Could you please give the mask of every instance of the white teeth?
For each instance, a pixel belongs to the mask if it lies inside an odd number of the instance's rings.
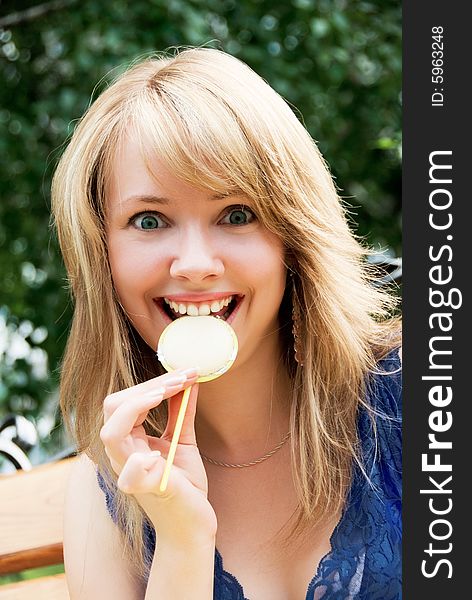
[[[207,304],[203,304],[199,306],[198,311],[199,316],[206,316],[210,315],[210,306]]]
[[[198,308],[197,306],[193,304],[189,304],[187,307],[187,314],[190,316],[198,316],[199,312]]]
[[[197,306],[195,303],[179,303],[164,297],[164,302],[170,306],[174,312],[181,315],[198,316],[207,316],[212,313],[216,313],[220,311],[225,307],[229,305],[232,300],[233,296],[232,296],[219,300],[215,300],[210,303],[204,303]]]

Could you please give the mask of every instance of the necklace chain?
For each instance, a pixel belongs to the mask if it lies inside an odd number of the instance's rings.
[[[260,463],[268,459],[280,449],[286,442],[290,436],[290,432],[288,432],[278,444],[269,452],[263,456],[250,462],[237,464],[235,463],[228,463],[215,460],[204,455],[200,453],[202,458],[206,461],[217,466],[227,467],[228,468],[242,468],[252,466]]]

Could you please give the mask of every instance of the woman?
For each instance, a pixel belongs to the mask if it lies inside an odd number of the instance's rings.
[[[258,76],[237,59],[212,49],[191,49],[170,58],[147,59],[127,71],[94,102],[78,126],[58,166],[53,183],[53,211],[75,301],[75,314],[63,366],[61,398],[64,417],[73,428],[82,458],[72,476],[66,501],[65,564],[72,598],[228,600],[235,598],[286,600],[330,598],[390,599],[400,597],[400,467],[398,323],[387,317],[394,301],[375,286],[363,260],[366,252],[351,234],[329,173],[314,143],[283,100]],[[226,319],[238,334],[239,354],[232,368],[219,379],[197,386],[195,370],[165,374],[155,355],[158,339],[167,324],[181,315],[210,314]],[[184,387],[194,384],[167,491],[158,490]]]

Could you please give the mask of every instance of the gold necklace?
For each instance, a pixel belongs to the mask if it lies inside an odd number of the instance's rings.
[[[280,442],[269,452],[263,456],[250,462],[238,464],[233,463],[229,463],[217,461],[208,457],[201,453],[200,454],[203,459],[208,462],[217,466],[232,468],[242,468],[252,466],[260,463],[268,459],[280,449],[286,442],[290,436],[290,432],[288,432]]]

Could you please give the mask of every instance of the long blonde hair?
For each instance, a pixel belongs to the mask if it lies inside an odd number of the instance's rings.
[[[398,326],[389,316],[395,300],[371,284],[373,275],[365,264],[366,251],[348,228],[345,212],[328,169],[316,145],[284,100],[244,63],[218,50],[189,48],[171,57],[151,57],[129,68],[92,104],[78,125],[56,171],[52,191],[53,213],[75,303],[74,319],[62,367],[61,406],[66,423],[74,432],[78,450],[87,452],[112,484],[116,481],[98,437],[103,417],[102,407],[105,396],[157,374],[160,368],[152,352],[136,334],[116,299],[107,256],[105,194],[117,150],[127,134],[137,135],[150,170],[155,157],[165,162],[175,175],[194,185],[220,193],[237,190],[251,198],[260,222],[284,241],[287,268],[292,272],[280,310],[280,324],[287,368],[294,381],[291,405],[292,457],[299,503],[292,530],[295,537],[324,517],[338,513],[345,501],[355,461],[361,463],[356,435],[356,421],[360,405],[365,403],[366,380],[379,358],[398,343]],[[135,500],[117,491],[117,512],[125,530],[126,552],[142,575],[147,569],[141,553],[143,516]],[[303,320],[298,343],[304,366],[297,364],[293,351],[292,312],[294,303]],[[165,416],[160,409],[150,416],[146,427],[156,435],[162,432]]]

